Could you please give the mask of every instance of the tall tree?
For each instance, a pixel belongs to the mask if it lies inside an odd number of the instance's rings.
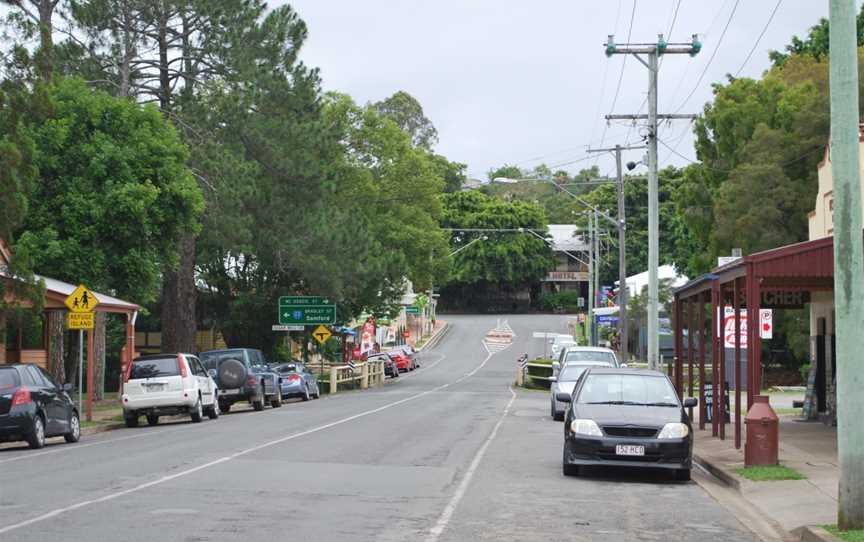
[[[422,106],[413,96],[404,91],[398,91],[388,98],[373,105],[374,109],[383,116],[395,122],[397,126],[410,136],[412,145],[430,152],[438,140],[438,133],[432,122],[425,116]]]

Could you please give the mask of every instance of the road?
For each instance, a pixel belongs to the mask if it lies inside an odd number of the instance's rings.
[[[85,438],[77,445],[55,444],[41,451],[0,449],[0,541],[93,541],[328,540],[392,541],[543,540],[754,540],[751,534],[695,483],[675,483],[664,474],[598,471],[579,478],[564,478],[560,470],[562,426],[548,417],[548,395],[538,392],[510,389],[518,354],[542,355],[543,341],[532,338],[532,331],[563,330],[563,317],[518,315],[505,318],[517,336],[510,347],[490,354],[481,339],[497,322],[496,316],[451,317],[450,333],[424,358],[424,367],[372,391],[342,393],[306,403],[289,403],[277,410],[235,412],[202,424],[180,423],[115,431]]]

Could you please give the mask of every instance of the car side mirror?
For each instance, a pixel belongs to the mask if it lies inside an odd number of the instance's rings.
[[[688,397],[684,399],[683,405],[685,408],[696,407],[698,404],[698,398],[694,397]]]
[[[553,382],[557,382],[557,377],[553,376],[549,378],[549,381],[555,383]]]
[[[556,361],[557,362],[553,362],[552,365],[553,369],[560,369],[560,363]]]
[[[209,369],[208,371],[208,375],[213,378],[215,379],[216,378],[218,373],[217,373],[216,369]]]
[[[573,402],[572,401],[571,395],[565,392],[558,392],[556,395],[556,400],[560,402],[569,403]]]
[[[71,393],[73,389],[73,385],[70,383],[66,383],[62,385],[62,390],[67,393]]]

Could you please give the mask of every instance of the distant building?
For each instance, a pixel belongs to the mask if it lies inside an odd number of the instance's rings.
[[[577,226],[572,224],[550,224],[548,227],[556,262],[555,268],[547,272],[546,276],[543,280],[542,293],[554,293],[566,291],[578,291],[582,296],[587,298],[589,274],[588,268],[590,245],[583,235],[579,233]]]

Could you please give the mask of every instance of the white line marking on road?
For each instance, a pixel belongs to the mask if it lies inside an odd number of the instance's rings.
[[[427,542],[436,542],[448,525],[455,511],[467,490],[468,487],[487,450],[496,436],[516,398],[516,395],[511,386],[509,389],[511,397],[495,426],[490,434],[475,455],[473,459],[451,499],[443,511],[435,525],[431,528],[429,534],[426,539]]]
[[[1,464],[63,452],[67,452],[95,446],[150,436],[169,433],[183,429],[193,429],[186,427],[184,423],[183,426],[143,432],[127,436],[85,443],[77,443],[73,445],[65,444],[56,444],[57,448],[53,448],[45,451],[30,453],[0,460]]]
[[[272,446],[325,430],[384,410],[440,391],[461,382],[477,373],[487,362],[492,356],[491,352],[478,367],[454,381],[385,405],[303,431],[295,433],[249,448],[237,452],[198,466],[153,480],[128,489],[105,495],[99,498],[82,501],[66,507],[56,509],[23,521],[0,528],[0,535],[53,518],[66,513],[94,504],[102,503],[177,479]]]

